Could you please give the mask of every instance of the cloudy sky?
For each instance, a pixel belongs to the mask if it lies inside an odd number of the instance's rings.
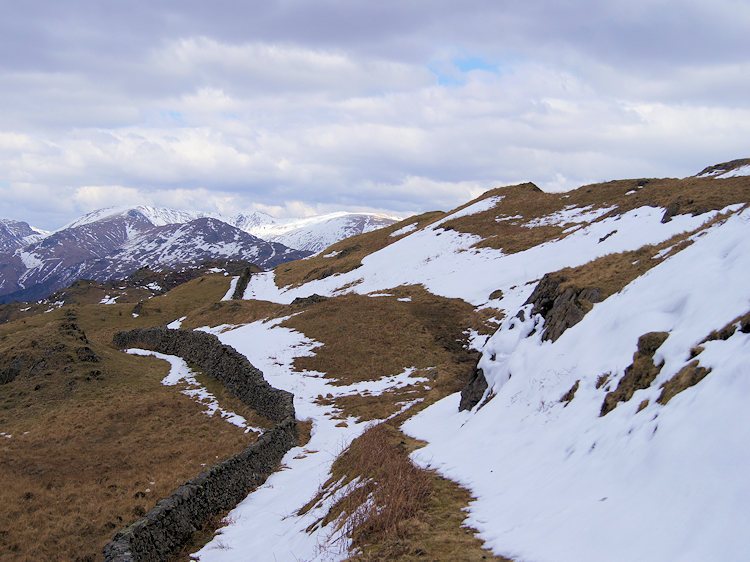
[[[707,165],[750,155],[750,4],[745,0],[505,0],[484,1],[406,0],[390,1],[300,0],[235,1],[0,0],[0,217],[16,218],[50,230],[89,210],[105,206],[140,203],[225,212],[260,209],[282,217],[340,210],[377,210],[400,214],[453,207],[492,187],[529,180],[550,191],[597,181],[626,177],[693,175]]]

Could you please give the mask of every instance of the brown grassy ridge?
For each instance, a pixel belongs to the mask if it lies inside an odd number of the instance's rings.
[[[224,276],[212,276],[201,281],[196,280],[168,295],[150,300],[145,306],[147,314],[134,319],[130,313],[134,304],[110,305],[81,305],[31,317],[0,326],[0,355],[23,353],[47,358],[47,363],[37,373],[22,372],[13,382],[0,386],[0,430],[13,436],[0,439],[0,475],[3,485],[0,495],[6,520],[15,522],[0,529],[0,550],[8,560],[71,559],[92,560],[100,558],[102,548],[115,531],[140,517],[164,496],[214,462],[234,454],[256,438],[219,418],[208,418],[199,406],[175,387],[166,387],[159,383],[169,370],[167,364],[154,358],[129,356],[110,346],[112,333],[120,329],[162,323],[186,314],[192,307],[221,298],[230,284]],[[66,361],[82,345],[78,332],[67,333],[59,327],[74,317],[99,362]]]
[[[389,560],[423,558],[431,560],[478,560],[495,558],[474,535],[474,530],[462,526],[465,515],[462,511],[471,499],[469,493],[433,472],[420,469],[413,464],[408,455],[415,448],[424,444],[405,436],[392,424],[382,423],[370,427],[345,450],[333,463],[330,479],[322,486],[319,494],[299,511],[304,513],[322,501],[324,497],[338,489],[348,492],[332,506],[326,516],[311,526],[326,525],[337,521],[331,540],[343,535],[350,537],[355,553],[349,560]],[[358,486],[351,485],[359,477]]]
[[[589,185],[564,193],[544,193],[531,183],[492,189],[471,203],[495,196],[503,196],[502,200],[492,208],[486,211],[447,221],[442,227],[477,235],[484,239],[476,247],[491,247],[509,253],[522,251],[544,242],[563,237],[566,226],[539,226],[530,229],[522,225],[531,220],[540,218],[561,210],[567,206],[601,208],[616,206],[607,214],[622,214],[638,207],[649,206],[665,208],[670,205],[678,204],[677,214],[700,214],[708,211],[721,209],[732,204],[750,202],[750,177],[741,177],[720,179],[691,177],[683,179],[668,178],[662,179],[633,179],[612,181]],[[497,221],[517,216],[521,218]]]
[[[391,297],[371,297],[353,294],[343,295],[304,307],[300,313],[284,321],[283,325],[299,331],[324,345],[315,349],[315,356],[297,358],[294,363],[295,369],[319,371],[336,380],[335,384],[350,384],[397,374],[411,366],[419,370],[416,375],[428,377],[429,393],[423,385],[387,392],[379,396],[357,395],[342,397],[319,397],[321,403],[334,405],[342,409],[343,415],[352,415],[364,420],[384,418],[400,409],[398,403],[426,397],[431,402],[462,388],[476,363],[477,354],[466,349],[466,330],[471,327],[482,333],[491,333],[494,329],[487,321],[486,314],[477,312],[465,301],[434,296],[420,286],[403,286],[389,291]],[[408,303],[397,299],[411,297]]]
[[[403,227],[414,224],[421,228],[442,217],[445,213],[437,211],[410,217],[387,227],[359,235],[351,237],[334,244],[318,255],[305,259],[280,265],[275,268],[275,281],[278,287],[297,286],[311,280],[324,278],[336,274],[346,273],[360,266],[362,258],[383,248],[400,239],[390,235]],[[324,256],[336,253],[330,257]]]

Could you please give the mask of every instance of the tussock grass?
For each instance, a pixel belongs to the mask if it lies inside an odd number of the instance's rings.
[[[301,512],[307,511],[336,489],[346,491],[342,498],[332,506],[326,516],[312,526],[335,524],[332,542],[341,536],[350,537],[355,553],[350,560],[388,560],[422,558],[440,560],[458,559],[475,560],[495,558],[482,547],[473,530],[460,526],[465,517],[463,510],[471,499],[467,491],[429,471],[416,467],[408,457],[411,450],[424,444],[407,437],[391,424],[382,423],[370,427],[358,438],[333,463],[330,479],[325,483],[320,492]]]
[[[578,288],[599,288],[605,298],[622,290],[625,286],[665,260],[693,244],[691,237],[727,219],[729,214],[722,213],[695,230],[676,235],[661,243],[657,244],[644,246],[636,250],[606,255],[577,267],[562,269],[555,273],[564,279],[561,287],[572,286]]]

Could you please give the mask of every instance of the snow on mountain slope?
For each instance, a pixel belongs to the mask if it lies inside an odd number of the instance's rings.
[[[538,316],[509,321],[485,344],[481,365],[494,396],[482,409],[458,413],[458,396],[451,396],[406,423],[405,431],[431,443],[413,458],[468,486],[478,499],[471,504],[468,524],[476,528],[496,553],[524,560],[741,560],[750,546],[745,530],[750,524],[750,484],[745,476],[750,460],[746,444],[750,436],[750,414],[745,402],[750,394],[750,335],[738,330],[727,340],[710,341],[696,359],[711,371],[704,380],[662,405],[657,403],[663,385],[691,361],[691,348],[750,309],[746,280],[750,267],[750,210],[745,209],[698,237],[693,245],[666,260],[599,305],[553,343],[541,341],[542,322]],[[654,382],[601,418],[600,411],[607,387],[597,388],[598,377],[610,373],[612,389],[631,361],[640,335],[656,331],[669,332],[653,360],[665,362]],[[578,380],[578,389],[569,404],[560,399]]]
[[[66,286],[75,280],[84,278],[100,281],[126,276],[145,265],[155,269],[179,268],[209,260],[227,258],[254,261],[259,267],[271,267],[290,260],[305,257],[307,253],[291,249],[278,243],[266,242],[214,218],[199,218],[186,223],[171,223],[160,226],[153,226],[154,216],[148,217],[142,212],[130,209],[124,213],[108,215],[97,220],[55,232],[38,243],[0,256],[0,298],[28,300],[40,298]],[[161,214],[161,220],[166,221],[171,215]]]
[[[158,207],[140,205],[135,207],[129,206],[113,207],[96,210],[86,214],[59,229],[64,230],[81,226],[97,222],[107,218],[129,215],[134,217],[136,213],[143,217],[155,226],[164,226],[168,224],[177,224],[189,222],[198,218],[210,217],[219,218],[219,215],[194,211],[189,211]]]
[[[280,325],[286,318],[280,318],[270,321],[259,321],[240,326],[221,326],[199,329],[213,333],[226,345],[230,345],[245,355],[251,363],[262,371],[267,381],[273,386],[293,393],[297,419],[310,420],[314,424],[310,441],[306,445],[291,449],[282,460],[285,469],[270,476],[264,485],[251,494],[230,513],[228,523],[215,538],[194,555],[204,562],[231,561],[240,559],[325,561],[344,559],[347,555],[348,543],[344,534],[336,531],[336,520],[319,524],[337,497],[328,497],[323,504],[300,513],[300,509],[319,491],[319,485],[328,478],[328,473],[337,454],[366,429],[371,422],[361,421],[351,415],[343,419],[340,410],[320,403],[320,396],[341,396],[365,393],[376,396],[389,389],[402,387],[425,379],[413,375],[413,368],[396,375],[344,385],[315,371],[299,371],[293,367],[294,358],[314,355],[314,350],[321,345],[298,332]]]
[[[707,167],[699,173],[696,177],[729,178],[733,177],[750,176],[750,159],[738,159],[732,161]]]
[[[750,415],[745,403],[750,395],[750,320],[744,319],[732,330],[725,327],[750,311],[747,277],[750,272],[750,213],[746,184],[732,177],[722,200],[710,179],[681,182],[667,197],[642,183],[619,196],[619,208],[603,198],[598,206],[565,204],[565,194],[557,207],[531,192],[523,197],[540,199],[538,212],[495,217],[490,213],[505,201],[498,196],[486,197],[423,228],[401,227],[394,242],[364,257],[357,269],[281,288],[275,284],[275,271],[254,275],[244,297],[285,303],[314,294],[330,296],[351,292],[374,295],[405,284],[422,284],[432,293],[502,310],[497,332],[486,340],[474,340],[482,354],[479,365],[489,386],[473,410],[459,412],[460,395],[451,395],[406,422],[405,432],[430,444],[412,455],[415,461],[465,485],[476,499],[469,506],[467,522],[496,554],[519,560],[742,560],[750,550],[747,469],[749,463]],[[631,269],[636,273],[608,292],[554,341],[545,341],[545,319],[528,301],[544,276],[606,257],[612,258],[613,269],[593,270],[592,289]],[[509,235],[526,232],[541,241],[512,252],[485,246],[489,237],[456,230],[460,220],[481,220],[475,231],[488,231],[488,220],[500,224],[514,222]],[[638,339],[652,332],[661,333],[650,362],[655,378],[631,382],[645,360]],[[613,409],[605,408],[606,396],[618,398]],[[665,399],[663,384],[679,392]],[[630,396],[617,393],[632,384],[636,386]],[[710,212],[697,200],[702,196],[712,207]],[[679,215],[680,205],[694,205]]]
[[[341,240],[393,224],[398,218],[389,216],[365,213],[352,213],[340,212],[312,217],[297,219],[278,220],[246,228],[247,231],[261,238],[278,242],[290,247],[316,253]]]
[[[51,233],[41,230],[31,226],[27,222],[16,221],[9,219],[0,219],[0,252],[21,248],[39,241]]]
[[[342,239],[389,225],[399,218],[369,213],[356,213],[340,212],[304,218],[276,219],[265,213],[257,211],[228,217],[219,214],[140,205],[133,207],[114,207],[93,211],[77,219],[59,230],[73,228],[120,216],[142,216],[154,226],[164,226],[170,224],[183,224],[199,218],[212,218],[220,220],[264,240],[276,242],[295,249],[316,253]]]
[[[643,207],[624,214],[607,218],[583,227],[561,240],[552,241],[515,254],[506,255],[500,250],[472,247],[482,240],[478,236],[441,229],[439,225],[452,217],[411,233],[379,251],[364,258],[360,267],[348,273],[308,282],[299,287],[277,288],[273,272],[255,275],[246,289],[245,297],[287,303],[298,297],[312,294],[333,295],[344,288],[360,294],[389,289],[404,284],[424,284],[429,291],[440,296],[461,298],[475,305],[487,304],[491,291],[505,286],[503,306],[516,307],[531,294],[533,287],[527,282],[540,279],[545,273],[585,263],[603,255],[635,249],[666,240],[677,234],[695,229],[715,216],[716,211],[697,216],[681,215],[666,223],[660,222],[665,210],[651,207]]]

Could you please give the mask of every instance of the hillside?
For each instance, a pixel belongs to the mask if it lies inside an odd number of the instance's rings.
[[[464,340],[483,353],[459,411],[461,394],[453,393],[405,422],[404,432],[429,444],[411,455],[417,463],[461,483],[474,496],[466,522],[495,554],[515,559],[586,560],[735,559],[748,549],[743,532],[748,520],[737,508],[750,494],[743,477],[745,432],[746,360],[750,344],[747,334],[748,210],[750,178],[739,175],[727,178],[635,179],[588,186],[563,194],[545,194],[531,184],[496,189],[449,214],[412,218],[376,233],[345,240],[313,258],[253,276],[244,298],[284,303],[317,294],[338,303],[356,293],[374,299],[416,302],[416,291],[466,302],[495,319],[497,327],[489,338],[470,331]],[[246,529],[259,524],[281,534],[314,522],[315,516],[271,524],[254,517],[259,504],[282,499],[268,489],[234,515],[239,518],[201,552],[201,560],[231,559],[235,548],[272,549],[262,538],[245,539]],[[254,324],[219,335],[259,364],[272,365],[263,357],[289,353],[288,342],[273,352],[273,329]],[[420,344],[412,331],[403,332],[412,363],[419,373]],[[295,318],[283,322],[328,347],[332,340],[316,334]],[[352,386],[331,402],[347,412],[359,388]],[[333,547],[336,526],[317,529],[317,540]],[[289,368],[331,372],[307,361],[286,359]],[[264,332],[264,351],[247,346],[252,329]],[[292,486],[295,466],[271,481]],[[295,555],[306,556],[305,540],[299,539]],[[373,549],[354,534],[354,546]],[[332,505],[321,500],[317,517]],[[713,522],[703,520],[703,513],[713,513]],[[319,353],[310,341],[308,353]]]
[[[143,372],[132,384],[145,384],[164,404],[175,397],[157,389],[167,362],[121,353],[110,343],[116,330],[163,325],[209,332],[248,358],[274,388],[293,393],[298,426],[309,431],[282,459],[281,468],[230,512],[222,525],[215,519],[183,552],[201,560],[274,559],[335,560],[345,559],[664,560],[741,559],[748,550],[746,457],[750,307],[746,281],[750,267],[750,180],[744,160],[712,166],[691,178],[637,178],[584,186],[566,193],[544,193],[531,183],[496,188],[450,212],[430,212],[340,241],[312,257],[251,274],[241,299],[232,299],[241,269],[222,265],[170,290],[149,291],[150,276],[127,286],[76,285],[56,306],[10,312],[1,333],[5,365],[17,364],[6,390],[0,421],[5,458],[25,459],[32,435],[50,456],[66,442],[47,439],[57,421],[42,414],[35,395],[54,401],[56,416],[95,411],[116,392],[130,395],[129,373]],[[196,452],[172,435],[176,426],[205,431],[191,414],[179,420],[162,407],[145,408],[134,441],[162,440],[155,451],[193,459]],[[96,521],[83,540],[100,548],[115,531],[137,520],[158,498],[120,496]],[[19,485],[3,492],[19,521],[30,521],[21,508],[33,499],[36,511],[55,498],[34,491],[47,482],[31,471]],[[165,482],[157,493],[167,495],[190,470],[172,475],[168,455],[160,455],[149,481]],[[125,428],[121,415],[91,415],[77,430],[96,422],[102,443]],[[77,491],[65,489],[70,500],[95,493],[100,474],[83,475]],[[85,335],[63,332],[46,343],[48,329],[73,318]],[[76,354],[86,346],[97,356],[102,383]],[[24,558],[23,535],[0,535],[2,544]],[[225,411],[243,407],[227,395],[214,392]],[[57,520],[79,529],[82,522],[63,510]],[[74,532],[65,553],[79,552]],[[141,490],[135,478],[115,485]],[[214,415],[210,432],[224,431]],[[5,481],[19,480],[12,471],[2,474]],[[122,451],[101,452],[103,460]]]

